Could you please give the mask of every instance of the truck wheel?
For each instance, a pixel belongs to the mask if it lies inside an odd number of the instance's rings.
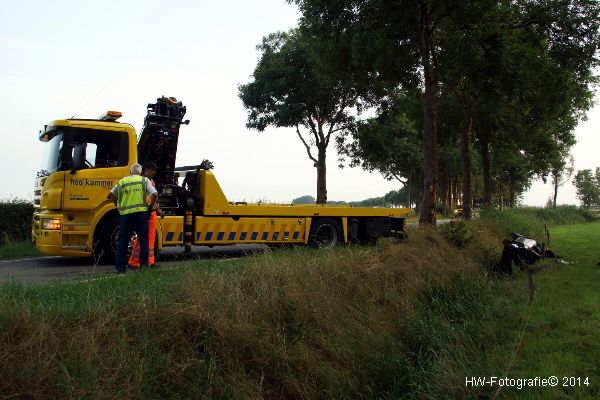
[[[101,229],[100,236],[99,250],[103,250],[102,261],[108,263],[114,263],[116,256],[116,252],[118,244],[118,238],[120,227],[119,217],[113,217],[106,222]],[[135,234],[130,240],[126,253],[126,260],[128,260],[131,255]],[[155,261],[158,257],[158,236],[156,234],[154,251]]]
[[[116,256],[116,252],[118,240],[119,229],[120,225],[118,217],[113,217],[104,223],[101,229],[99,237],[100,239],[99,250],[103,251],[102,260],[108,263],[114,263]]]
[[[323,218],[315,221],[314,222],[311,227],[309,237],[309,245],[316,248],[330,248],[342,241],[341,234],[341,229],[339,224],[336,220],[329,218]]]

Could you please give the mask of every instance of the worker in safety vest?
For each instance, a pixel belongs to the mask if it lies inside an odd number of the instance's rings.
[[[155,262],[154,252],[156,233],[156,219],[157,215],[163,218],[164,214],[157,203],[154,203],[154,207],[150,210],[148,217],[148,249],[149,253],[148,260],[148,265],[150,268],[154,266]],[[140,265],[140,242],[138,238],[135,238],[132,249],[132,253],[129,259],[128,266],[137,269]],[[153,162],[149,162],[144,164],[144,172],[143,176],[149,179],[153,187],[156,187],[155,183],[152,179],[156,175],[157,169],[157,164]],[[148,204],[152,203],[149,195],[147,198]]]
[[[140,261],[143,266],[148,265],[148,210],[153,208],[158,195],[156,190],[147,178],[141,176],[142,170],[142,166],[136,163],[131,166],[130,170],[132,175],[122,178],[111,191],[108,196],[117,206],[120,216],[120,228],[116,253],[115,266],[118,273],[126,272],[126,252],[134,230],[137,234],[141,247]],[[151,200],[150,205],[148,205],[147,196],[150,196]]]

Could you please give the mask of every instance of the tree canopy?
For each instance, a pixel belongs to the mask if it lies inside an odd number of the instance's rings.
[[[375,77],[386,90],[364,92],[371,102],[389,103],[393,93],[420,93],[422,109],[418,124],[416,117],[403,125],[420,126],[423,182],[420,223],[433,224],[440,199],[449,198],[463,203],[467,219],[477,185],[481,182],[483,204],[492,205],[492,190],[496,190],[496,204],[515,205],[518,197],[536,177],[547,177],[557,165],[556,159],[574,144],[574,128],[590,107],[596,78],[593,71],[598,65],[600,6],[596,0],[532,0],[520,2],[500,2],[488,0],[458,3],[423,0],[405,0],[394,2],[382,0],[295,0],[302,14],[299,26],[306,31],[352,43],[350,55],[356,75]],[[382,161],[393,141],[380,142],[390,120],[387,108],[379,106],[378,117],[357,124],[352,136],[355,143],[345,143],[344,148],[363,160],[353,164],[382,171],[398,170],[394,160]],[[441,159],[452,160],[453,148],[460,148],[461,172],[449,174]],[[474,157],[473,143],[477,143],[480,156]],[[474,167],[483,172],[472,181]]]
[[[600,208],[600,168],[596,168],[594,173],[589,169],[579,170],[575,176],[574,181],[577,191],[577,196],[580,200],[583,207],[590,208]]]
[[[352,72],[350,63],[344,61],[349,51],[348,46],[341,41],[332,41],[314,34],[310,35],[301,29],[294,29],[288,32],[277,32],[266,36],[258,47],[261,55],[250,82],[239,86],[239,95],[248,111],[247,127],[262,131],[269,126],[294,128],[298,137],[317,170],[317,184],[316,199],[317,203],[327,203],[326,174],[326,151],[331,140],[337,132],[347,130],[353,125],[356,113],[362,109],[362,101],[358,93],[368,84],[367,80],[358,79]],[[312,147],[316,147],[316,155]]]

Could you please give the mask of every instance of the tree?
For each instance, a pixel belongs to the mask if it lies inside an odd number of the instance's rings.
[[[422,154],[420,138],[420,123],[419,114],[422,107],[420,99],[415,95],[397,94],[390,100],[391,104],[380,110],[377,117],[358,122],[353,130],[337,137],[337,146],[341,162],[345,162],[345,157],[349,158],[351,167],[359,166],[368,171],[378,170],[388,180],[396,179],[406,191],[406,204],[412,208],[412,189],[422,175]]]
[[[354,45],[353,57],[369,76],[375,76],[393,85],[409,85],[414,88],[419,87],[423,89],[422,135],[423,169],[423,201],[420,213],[420,224],[436,225],[436,205],[438,184],[437,129],[437,108],[443,89],[440,85],[439,61],[443,27],[447,16],[453,14],[458,5],[426,0],[411,0],[395,2],[378,0],[325,1],[319,0],[293,0],[299,7],[302,14],[301,25],[312,31],[325,32],[331,36],[350,36]]]
[[[577,190],[577,196],[580,200],[584,208],[595,208],[600,207],[600,168],[596,167],[595,174],[589,169],[579,170],[575,176],[574,183]]]
[[[305,195],[294,199],[292,200],[292,204],[315,204],[315,202],[316,202],[314,197],[309,195]]]
[[[409,193],[408,187],[405,186],[399,190],[393,191],[388,192],[384,197],[385,201],[389,204],[393,206],[398,206],[396,207],[404,206],[408,208],[412,208]]]
[[[517,206],[519,197],[530,186],[533,175],[531,159],[527,153],[519,148],[519,143],[507,141],[503,146],[498,148],[492,153],[493,159],[493,173],[497,186],[497,191],[498,195],[497,202],[500,208],[507,206],[512,207]]]
[[[570,180],[573,175],[574,171],[574,158],[572,154],[568,153],[564,155],[560,153],[558,157],[552,164],[551,177],[554,191],[552,201],[552,207],[556,208],[557,204],[558,188]]]
[[[262,131],[269,126],[294,128],[298,137],[317,170],[317,180],[316,203],[323,204],[327,202],[326,170],[326,152],[331,139],[336,133],[350,128],[355,120],[352,111],[360,111],[362,105],[357,92],[362,89],[363,83],[354,78],[344,55],[347,51],[347,46],[338,41],[331,43],[325,38],[321,38],[303,33],[299,28],[285,33],[280,32],[268,35],[257,48],[262,53],[254,72],[252,81],[239,87],[239,96],[248,110],[247,127]],[[313,144],[316,148],[316,156],[312,150]]]

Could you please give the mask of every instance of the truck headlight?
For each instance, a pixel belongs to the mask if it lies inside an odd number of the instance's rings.
[[[61,228],[61,220],[59,219],[43,219],[42,222],[42,229],[45,230],[60,230]]]

